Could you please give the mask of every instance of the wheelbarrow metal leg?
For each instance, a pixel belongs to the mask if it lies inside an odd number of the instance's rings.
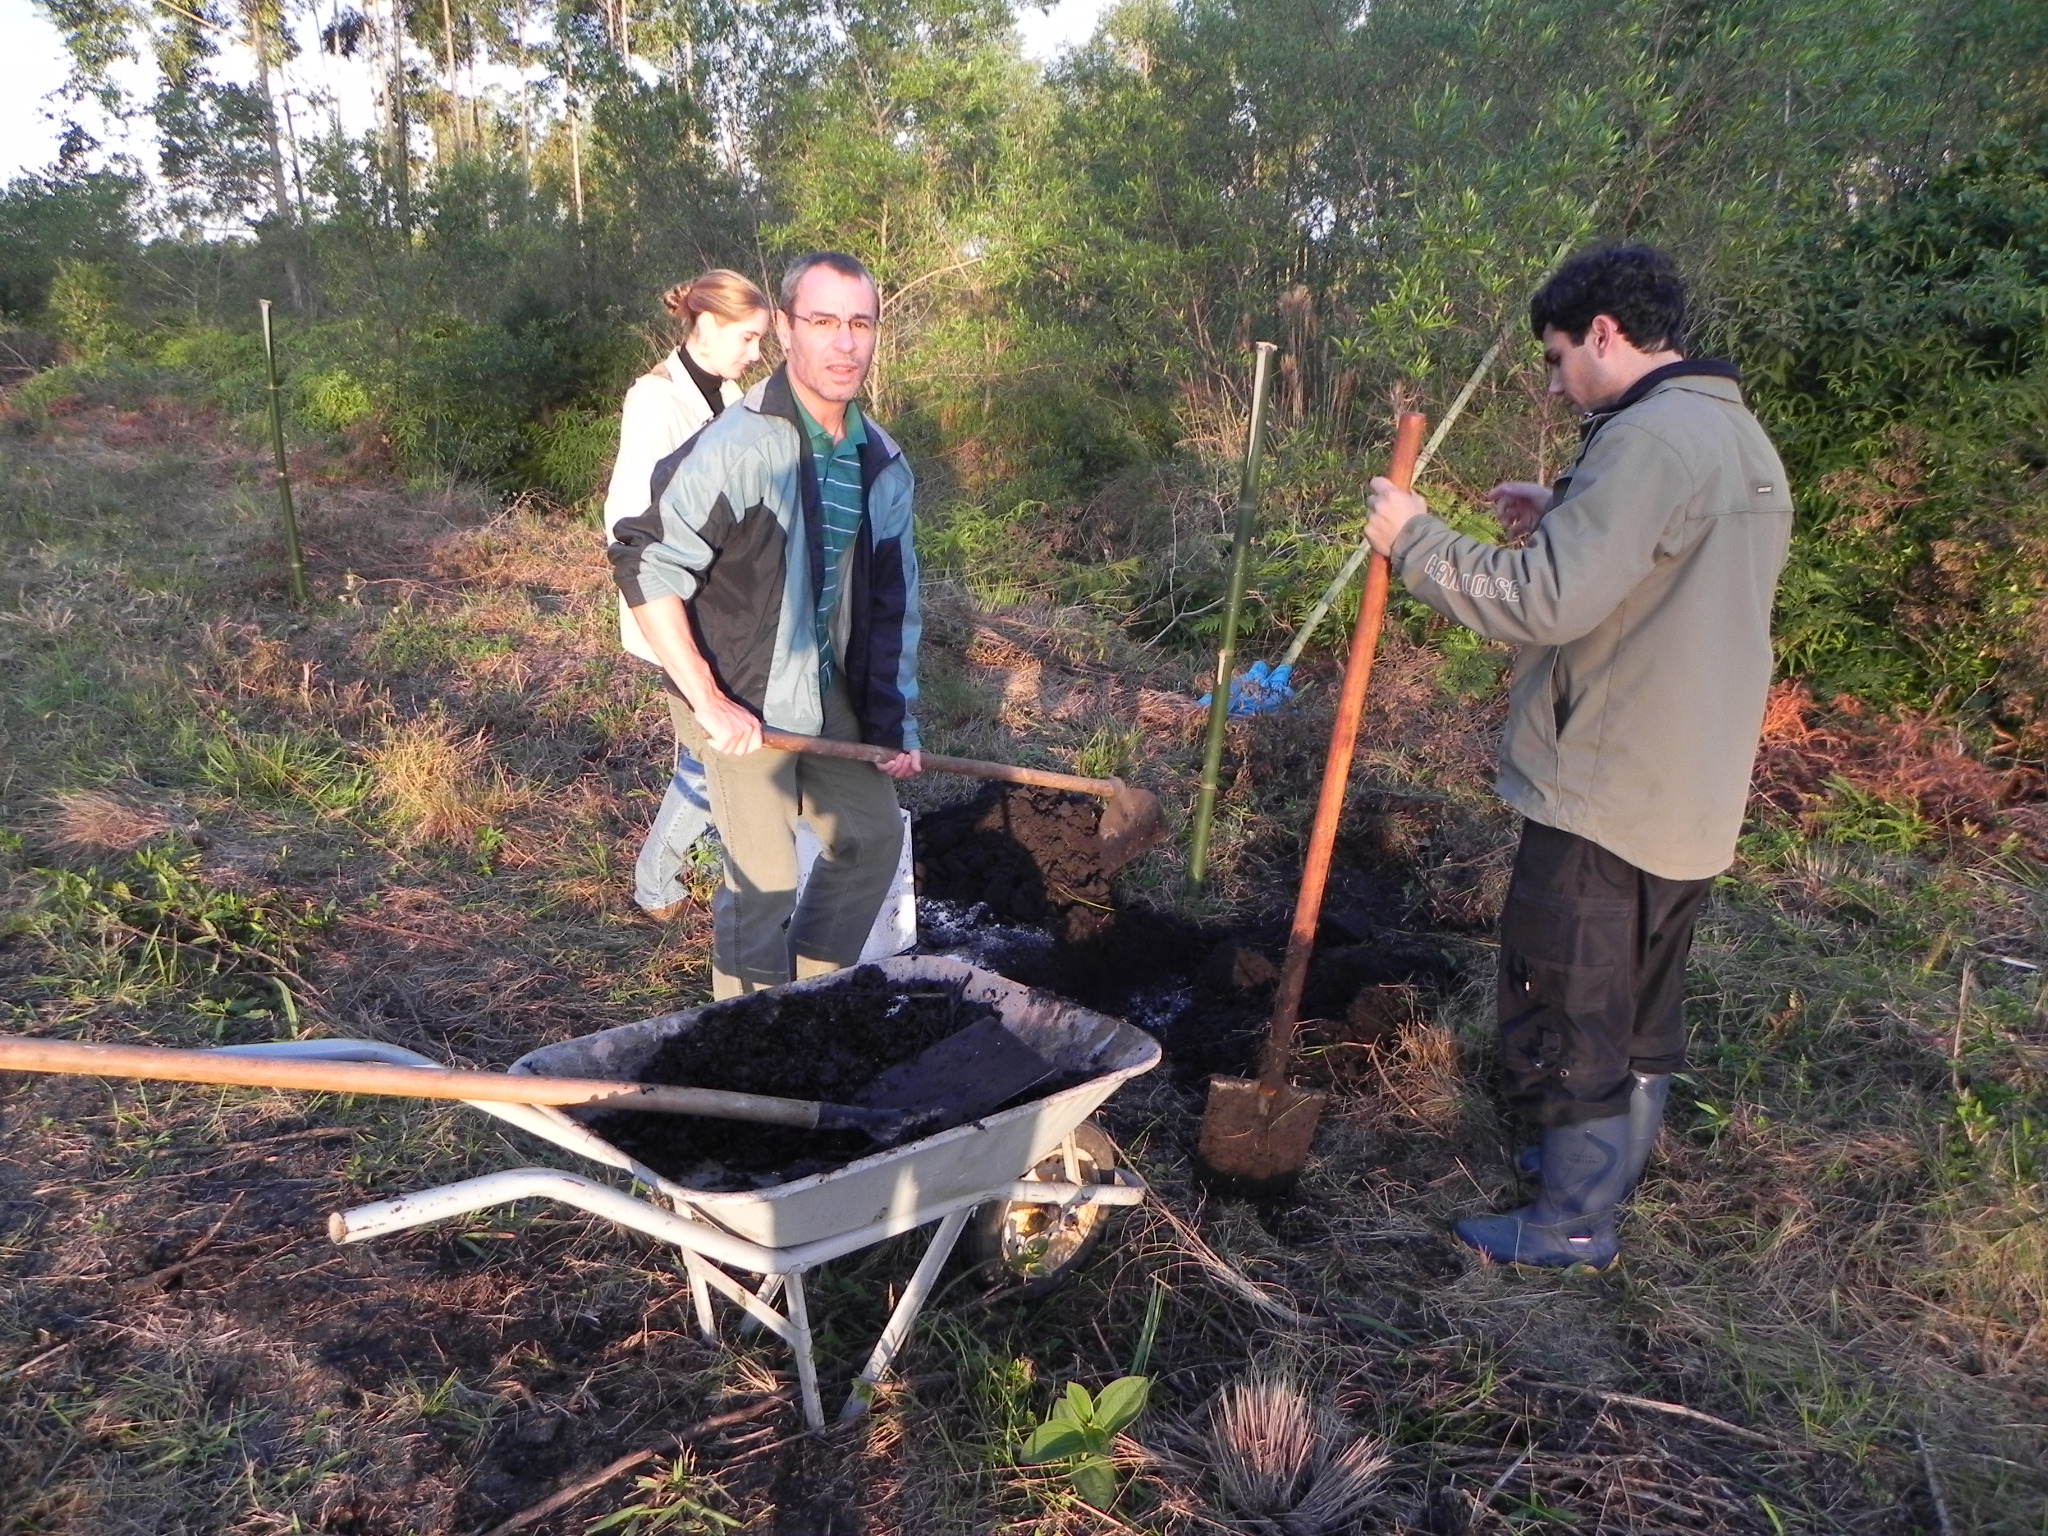
[[[841,1422],[862,1416],[872,1401],[873,1391],[907,1341],[920,1310],[930,1294],[971,1213],[972,1207],[959,1209],[944,1218],[899,1301],[846,1402],[839,1413]]]
[[[785,1280],[787,1315],[791,1333],[789,1343],[794,1356],[806,1426],[813,1430],[824,1428],[824,1419],[818,1386],[804,1282],[802,1271],[789,1271]]]
[[[705,1274],[706,1262],[684,1249],[683,1255],[688,1276],[691,1296],[701,1338],[708,1343],[717,1343],[717,1335],[714,1317],[711,1308],[710,1287]]]
[[[775,1273],[764,1277],[756,1294],[761,1302],[772,1306],[780,1297],[783,1286],[783,1276]],[[740,1319],[737,1327],[742,1335],[751,1334],[763,1325],[753,1314],[749,1313]]]

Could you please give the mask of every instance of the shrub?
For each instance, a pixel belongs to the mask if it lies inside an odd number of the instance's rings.
[[[222,408],[241,415],[262,407],[268,382],[259,334],[252,332],[234,332],[213,326],[174,333],[157,342],[156,358],[165,368],[205,383],[208,392]]]
[[[295,414],[309,426],[324,432],[343,433],[372,416],[375,406],[370,388],[345,367],[334,367],[302,376],[295,381]]]
[[[19,409],[37,415],[47,415],[64,405],[98,406],[135,410],[166,391],[176,380],[151,364],[119,356],[109,356],[98,361],[65,363],[45,370],[20,385],[11,399]]]
[[[2043,745],[2048,663],[2039,641],[2048,628],[2048,464],[2048,327],[2048,151],[2000,140],[1945,167],[1919,190],[1814,237],[1790,255],[1781,281],[1796,302],[1769,332],[1738,339],[1760,415],[1779,443],[1798,494],[1801,518],[1779,602],[1778,641],[1781,672],[1809,679],[1819,694],[1849,693],[1880,707],[1967,708],[1980,728],[2006,731],[2029,756]]]
[[[129,341],[132,332],[122,319],[119,277],[111,265],[65,258],[58,261],[46,301],[58,334],[71,345],[81,361],[94,362],[105,358]]]
[[[564,502],[577,503],[603,490],[607,473],[618,448],[619,420],[617,412],[574,408],[556,412],[531,428],[532,463],[539,486]]]

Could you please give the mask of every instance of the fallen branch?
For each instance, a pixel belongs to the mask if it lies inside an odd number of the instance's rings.
[[[563,1487],[536,1504],[517,1513],[486,1532],[484,1536],[506,1536],[545,1519],[575,1503],[620,1476],[661,1455],[672,1444],[675,1448],[760,1415],[766,1408],[784,1405],[786,1398],[773,1394],[748,1406],[696,1422],[666,1437],[663,1443],[633,1451],[610,1462],[598,1470]]]
[[[1943,1488],[1934,1466],[1929,1448],[1923,1435],[1917,1429],[1912,1435],[1920,1458],[1924,1478],[1937,1520],[1940,1536],[1955,1536],[1955,1529],[1945,1499]]]
[[[133,1292],[142,1292],[152,1285],[160,1289],[165,1288],[171,1280],[183,1275],[200,1256],[209,1248],[228,1220],[245,1198],[246,1190],[237,1193],[221,1216],[205,1234],[192,1244],[181,1258],[146,1275],[130,1281],[127,1287]]]
[[[1610,1405],[1631,1407],[1686,1418],[1748,1441],[1778,1449],[1786,1448],[1776,1438],[1681,1404],[1579,1386],[1554,1383],[1541,1383],[1546,1387],[1571,1391],[1590,1396]]]

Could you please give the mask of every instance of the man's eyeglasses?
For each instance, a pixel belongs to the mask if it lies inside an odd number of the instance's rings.
[[[865,339],[874,336],[878,330],[878,320],[868,316],[843,317],[827,313],[814,313],[806,315],[791,314],[792,321],[805,327],[813,334],[821,337],[836,336],[842,328],[850,330],[856,339]]]

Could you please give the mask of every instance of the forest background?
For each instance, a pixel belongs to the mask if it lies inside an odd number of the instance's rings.
[[[1357,539],[1363,483],[1395,402],[1440,414],[1498,334],[1508,343],[1432,473],[1432,493],[1455,517],[1498,475],[1557,471],[1576,434],[1545,404],[1521,306],[1559,250],[1604,237],[1669,247],[1698,285],[1693,351],[1734,357],[1792,472],[1803,517],[1778,619],[1782,666],[1821,696],[1938,713],[2007,762],[2042,756],[2048,568],[2048,12],[2020,0],[1641,3],[1123,4],[1048,70],[1025,59],[1001,0],[653,0],[383,0],[368,7],[271,0],[38,0],[72,53],[71,103],[154,122],[158,165],[111,157],[73,126],[54,165],[0,193],[0,304],[19,365],[69,361],[33,382],[20,405],[182,376],[242,410],[260,398],[255,299],[279,300],[295,424],[418,477],[480,479],[506,495],[586,506],[608,467],[622,387],[664,347],[654,295],[707,264],[769,277],[802,248],[848,248],[878,272],[889,317],[873,398],[922,466],[926,563],[988,597],[1086,604],[1169,649],[1213,644],[1224,570],[1218,498],[1241,440],[1252,339],[1281,344],[1278,446],[1250,613],[1252,653],[1284,639]],[[377,117],[361,134],[310,81],[353,70]],[[1482,685],[1501,659],[1478,648],[1463,656]]]

